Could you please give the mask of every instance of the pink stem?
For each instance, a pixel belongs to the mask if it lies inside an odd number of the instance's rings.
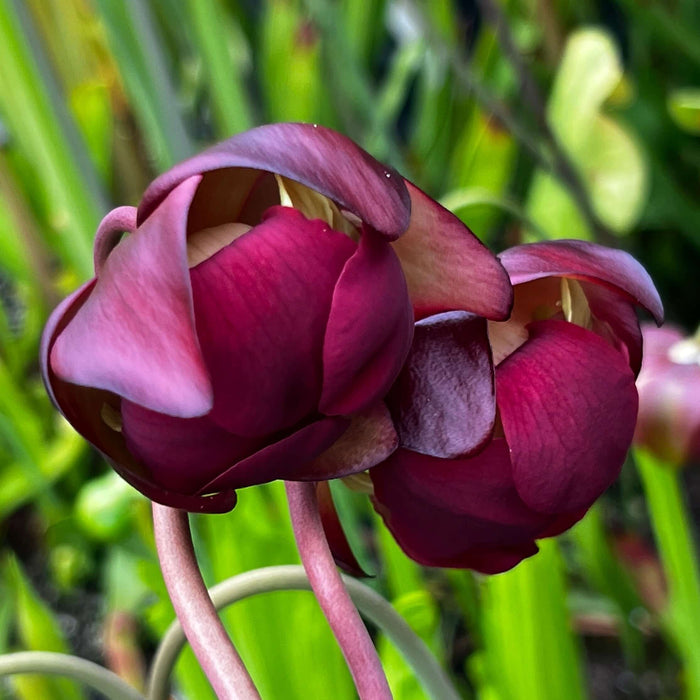
[[[260,696],[249,674],[226,632],[212,603],[198,567],[191,538],[187,512],[153,503],[152,509],[156,543],[161,568],[168,592],[185,634],[219,700],[260,700]]]
[[[361,700],[391,700],[392,695],[375,648],[367,630],[343,583],[335,564],[322,528],[314,484],[309,482],[285,482],[293,528],[297,545],[305,570],[318,601],[342,650]]]

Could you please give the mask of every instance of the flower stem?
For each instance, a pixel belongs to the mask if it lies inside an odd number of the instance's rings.
[[[13,653],[0,656],[0,677],[15,674],[41,674],[67,677],[80,682],[93,689],[98,691],[110,700],[144,700],[144,696],[112,672],[88,660],[66,654],[53,652],[31,651]]]
[[[294,533],[301,559],[314,592],[344,655],[361,700],[382,700],[392,698],[388,683],[372,640],[352,601],[336,567],[322,528],[314,484],[309,482],[286,482],[285,484]]]
[[[362,614],[387,635],[416,674],[429,698],[436,700],[459,700],[459,695],[446,674],[428,648],[387,600],[360,581],[346,576],[341,576],[352,599]],[[239,574],[218,584],[210,590],[211,599],[218,611],[229,605],[252,596],[277,591],[312,590],[303,567],[295,565],[284,565],[261,568]],[[176,618],[164,635],[154,657],[149,676],[147,697],[151,700],[165,700],[168,696],[168,678],[186,641],[181,625]]]
[[[211,600],[197,564],[190,532],[187,513],[153,503],[153,517],[156,543],[162,572],[174,608],[192,648],[206,675],[220,700],[260,700],[259,694],[222,624]]]

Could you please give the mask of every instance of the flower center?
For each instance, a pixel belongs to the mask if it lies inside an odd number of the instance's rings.
[[[592,314],[584,290],[578,281],[568,278],[561,278],[561,307],[566,321],[587,329],[592,328]]]
[[[284,206],[292,207],[296,209],[309,219],[321,219],[330,225],[334,230],[344,233],[353,240],[357,242],[360,236],[361,221],[350,212],[341,211],[333,201],[316,191],[288,178],[275,174],[280,196],[280,203]]]

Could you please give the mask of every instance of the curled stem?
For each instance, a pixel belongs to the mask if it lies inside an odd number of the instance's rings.
[[[79,682],[99,692],[110,700],[144,700],[144,696],[112,672],[88,660],[62,653],[35,651],[27,651],[8,654],[0,656],[0,676],[19,674],[40,674],[66,677]]]
[[[460,696],[452,685],[447,675],[425,644],[413,631],[387,600],[366,585],[355,579],[343,576],[343,580],[350,596],[364,617],[381,629],[396,646],[406,661],[414,670],[428,696],[434,700],[459,700]],[[261,568],[240,574],[218,584],[210,590],[210,596],[217,610],[254,595],[276,591],[301,590],[311,590],[311,585],[303,567],[295,565],[285,565]],[[175,620],[162,638],[150,670],[147,695],[149,700],[165,700],[168,696],[168,678],[180,652],[187,642],[180,623]]]
[[[260,700],[259,694],[220,620],[203,581],[195,556],[186,512],[153,503],[153,517],[156,542],[161,568],[168,592],[185,634],[201,666],[220,700]]]
[[[285,482],[294,534],[303,565],[320,606],[339,644],[349,668],[361,700],[382,700],[392,698],[388,683],[372,640],[351,599],[333,560],[322,526],[317,501],[315,484],[311,482]]]

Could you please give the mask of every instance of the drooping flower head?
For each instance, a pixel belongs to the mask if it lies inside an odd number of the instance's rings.
[[[514,247],[500,256],[515,288],[513,313],[506,322],[490,322],[461,311],[432,316],[417,323],[411,354],[389,398],[402,447],[370,472],[375,506],[408,556],[426,565],[473,568],[490,574],[505,570],[538,551],[534,540],[559,533],[577,521],[618,475],[632,438],[637,412],[635,377],[641,362],[642,341],[634,306],[644,306],[661,322],[662,305],[646,271],[628,254],[581,241],[559,241]]]
[[[513,294],[502,266],[453,216],[340,134],[313,125],[277,124],[242,133],[171,169],[151,183],[138,208],[117,208],[102,221],[95,242],[95,277],[57,307],[45,329],[41,355],[45,383],[55,403],[77,430],[107,456],[119,473],[153,500],[188,510],[222,511],[234,506],[236,488],[278,479],[317,480],[339,477],[368,467],[394,450],[397,439],[382,400],[403,365],[412,339],[414,314],[451,308],[456,301],[489,318],[506,318]],[[351,446],[357,434],[375,437],[373,453],[358,460]],[[454,262],[457,256],[473,261],[474,272]]]
[[[640,403],[635,439],[635,443],[646,448],[672,466],[680,466],[690,461],[700,462],[700,331],[694,337],[686,337],[680,329],[672,327],[656,328],[649,324],[643,324],[644,354],[641,371],[637,379]]]

